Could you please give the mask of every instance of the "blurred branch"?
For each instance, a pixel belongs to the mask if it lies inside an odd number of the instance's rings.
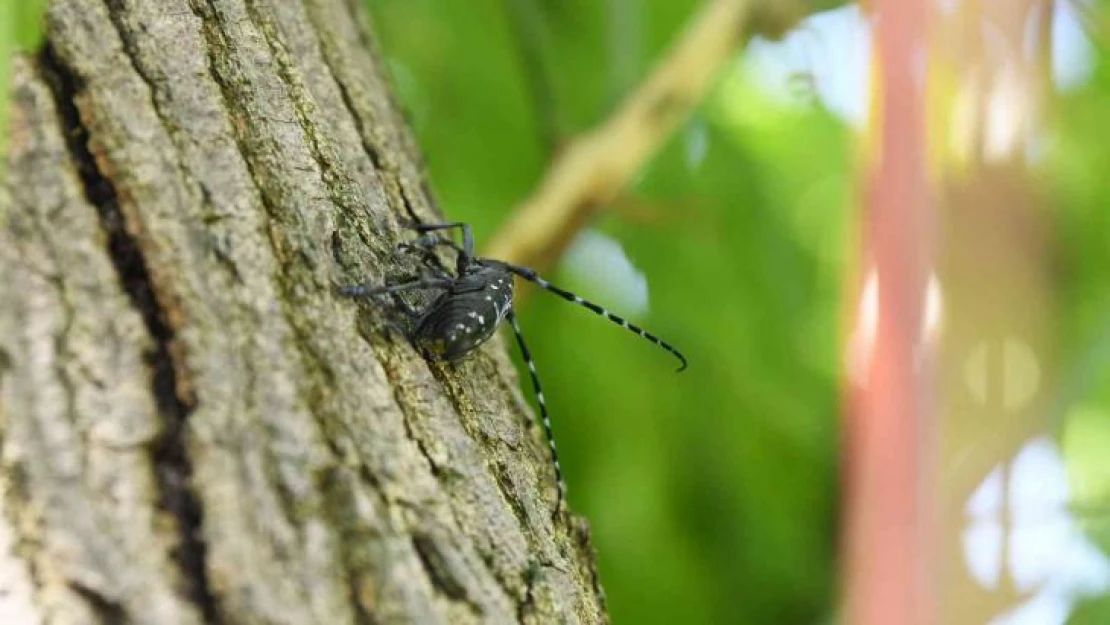
[[[676,44],[641,85],[622,103],[612,116],[591,131],[574,139],[559,153],[532,196],[519,205],[512,217],[491,239],[485,251],[489,256],[542,268],[554,262],[578,232],[598,210],[614,201],[631,183],[637,173],[701,101],[749,33],[778,38],[811,11],[829,8],[843,2],[824,0],[801,3],[763,0],[709,0],[688,24]],[[745,32],[744,24],[749,19],[752,27]]]
[[[871,143],[863,176],[860,261],[864,278],[850,297],[856,301],[855,326],[848,353],[860,373],[849,378],[843,437],[843,480],[841,560],[843,584],[843,622],[855,625],[924,625],[944,622],[933,617],[932,574],[933,554],[930,548],[932,509],[927,498],[932,441],[931,346],[922,330],[927,278],[933,270],[933,215],[927,171],[925,90],[915,85],[914,75],[921,52],[929,52],[925,30],[930,5],[928,0],[880,0],[872,3],[874,71],[871,86],[874,105],[870,120]]]

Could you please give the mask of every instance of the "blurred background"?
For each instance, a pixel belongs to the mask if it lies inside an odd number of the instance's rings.
[[[574,509],[589,519],[613,623],[811,624],[837,623],[846,562],[838,554],[846,515],[842,467],[856,463],[853,427],[844,427],[852,393],[867,393],[867,384],[853,379],[859,343],[880,314],[869,268],[869,215],[877,210],[865,180],[882,172],[883,71],[871,11],[849,2],[814,13],[772,40],[756,36],[739,47],[710,92],[619,198],[600,210],[545,272],[552,281],[646,327],[685,352],[691,367],[678,376],[667,353],[559,299],[532,291],[521,305],[521,321],[544,385]],[[936,527],[942,622],[1034,625],[1110,623],[1110,177],[1110,1],[1009,2],[1038,10],[1007,25],[974,0],[935,0],[927,4],[934,33],[920,72],[927,76],[924,143],[932,220],[927,239],[939,269],[923,283],[925,335],[942,334],[932,383],[923,481],[943,509]],[[574,138],[603,122],[664,55],[703,2],[681,0],[365,0],[397,93],[426,159],[430,183],[446,217],[473,223],[481,247],[534,191],[550,162]],[[0,3],[0,53],[35,42],[38,3]],[[975,328],[1019,327],[980,341]],[[992,287],[1021,283],[995,298]],[[956,43],[979,41],[973,54]]]
[[[845,354],[865,268],[861,250],[864,180],[871,154],[869,112],[878,95],[870,8],[849,4],[813,14],[775,42],[757,36],[739,50],[710,93],[627,191],[582,230],[549,273],[553,281],[640,323],[684,350],[692,366],[677,376],[666,354],[583,311],[539,292],[528,295],[521,315],[545,388],[575,509],[590,519],[614,623],[815,624],[838,619],[842,425],[847,369]],[[1110,58],[1106,53],[1107,3],[1047,2],[1051,14],[1021,22],[1018,31],[1048,31],[1015,53],[1043,71],[1052,98],[1037,109],[1035,141],[1023,142],[1020,159],[1046,242],[1028,253],[1049,277],[1033,297],[1049,301],[1034,346],[1002,339],[1000,367],[982,348],[942,362],[975,394],[986,386],[1031,383],[1040,400],[1007,435],[1007,419],[979,419],[980,428],[949,427],[934,483],[961,474],[947,497],[957,550],[945,567],[947,581],[974,589],[946,591],[944,603],[980,602],[975,610],[950,606],[941,622],[1016,624],[1110,623],[1110,452],[1110,175]],[[662,57],[703,3],[688,0],[469,0],[366,0],[396,87],[424,152],[435,192],[447,216],[473,223],[481,246],[533,191],[562,143],[602,123]],[[958,104],[928,116],[953,137],[930,138],[934,180],[972,177],[961,149]],[[960,15],[961,6],[991,3],[928,2],[939,38],[946,28],[972,30],[991,47],[1005,36]],[[972,256],[999,235],[995,226],[952,213],[944,230],[966,231]],[[989,100],[976,160],[990,163],[991,137],[1004,132],[1008,107]],[[935,62],[938,84],[958,82],[958,58]],[[944,87],[934,97],[956,99],[959,87]],[[987,457],[967,462],[985,444]],[[950,420],[967,415],[948,407]]]

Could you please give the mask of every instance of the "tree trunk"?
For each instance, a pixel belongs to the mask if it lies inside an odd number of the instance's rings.
[[[415,269],[394,252],[403,220],[439,218],[424,183],[416,150],[390,95],[359,0],[55,0],[50,9],[44,51],[15,61],[7,186],[0,190],[0,486],[0,621],[6,623],[111,624],[603,622],[606,618],[584,522],[553,517],[555,490],[550,466],[500,339],[457,367],[428,363],[416,354],[377,306],[338,298],[333,285],[375,281]]]

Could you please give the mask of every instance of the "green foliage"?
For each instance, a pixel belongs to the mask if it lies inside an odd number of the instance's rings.
[[[650,312],[632,317],[685,351],[691,362],[689,371],[675,375],[670,357],[605,321],[538,292],[529,299],[521,318],[547,392],[574,507],[591,520],[614,623],[815,623],[831,613],[836,501],[837,333],[848,210],[852,196],[849,130],[825,112],[772,101],[738,72],[730,72],[696,115],[646,171],[628,201],[643,219],[605,215],[596,226],[619,242],[634,266],[648,278]],[[448,215],[474,223],[480,240],[491,233],[534,186],[548,159],[541,100],[529,89],[528,74],[510,18],[515,0],[458,3],[376,0],[369,5],[428,162],[434,187]],[[671,42],[697,3],[692,1],[604,2],[528,2],[543,21],[543,66],[550,74],[553,107],[563,132],[581,132],[601,120]],[[588,275],[558,269],[551,278],[586,297],[623,311]]]
[[[1110,63],[1105,55],[1099,53],[1092,78],[1085,86],[1059,100],[1055,144],[1047,170],[1052,196],[1056,203],[1056,246],[1059,256],[1061,359],[1065,364],[1059,404],[1062,421],[1062,438],[1075,507],[1082,512],[1079,519],[1090,537],[1105,551],[1110,552],[1110,464],[1106,444],[1110,442],[1110,216],[1106,200],[1110,195],[1110,179],[1106,175],[1106,164],[1110,162],[1110,144],[1104,138],[1110,127]],[[1083,602],[1068,622],[1077,624],[1110,622],[1110,601],[1104,596]]]

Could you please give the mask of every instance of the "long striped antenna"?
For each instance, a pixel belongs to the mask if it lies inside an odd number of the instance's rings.
[[[546,405],[545,399],[531,354],[526,344],[514,312],[510,309],[506,315],[510,323],[525,363],[529,371],[540,413],[543,429],[548,443],[553,464],[558,492],[558,499],[555,511],[555,517],[565,506],[567,489],[559,460],[552,428]]]
[[[625,328],[660,347],[675,356],[680,362],[680,366],[677,371],[681,372],[687,368],[687,360],[678,350],[666,342],[623,318],[610,312],[596,304],[558,287],[541,277],[532,269],[498,261],[490,261],[482,258],[482,262],[495,262],[515,274],[566,300],[583,307]]]

